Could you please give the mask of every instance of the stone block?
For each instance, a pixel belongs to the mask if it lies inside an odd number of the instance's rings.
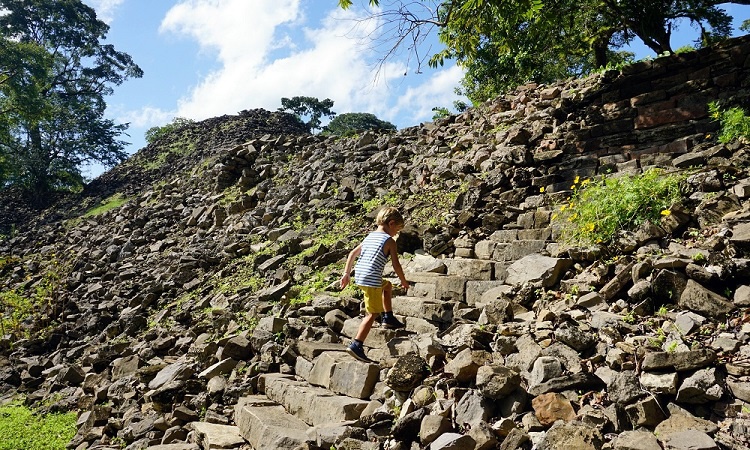
[[[325,389],[313,386],[303,381],[298,381],[282,375],[274,374],[265,374],[260,377],[264,379],[258,383],[264,386],[266,397],[280,404],[289,412],[309,425],[315,426],[330,423],[359,419],[361,413],[367,405],[367,401],[340,395],[336,395]]]
[[[484,295],[488,294],[488,299],[493,297],[496,298],[503,292],[507,292],[512,288],[500,281],[481,281],[469,280],[466,284],[466,303],[470,306],[480,306],[488,301],[484,299]]]
[[[553,258],[534,253],[523,257],[508,267],[508,275],[505,282],[510,285],[520,285],[526,283],[531,283],[540,282],[542,286],[549,287],[555,284],[569,267],[572,265],[572,261],[568,259]]]
[[[446,274],[464,277],[469,279],[478,280],[493,280],[493,264],[489,261],[478,259],[447,259],[444,261],[448,270]]]
[[[384,348],[390,340],[397,336],[397,331],[386,329],[379,326],[374,326],[370,331],[364,343],[365,347],[376,348]],[[344,323],[344,327],[342,331],[343,335],[353,339],[357,333],[362,320],[362,318],[353,318],[348,320]]]
[[[294,344],[296,352],[298,355],[310,361],[313,360],[323,353],[331,351],[345,351],[345,347],[341,344],[311,341],[296,341]]]
[[[444,276],[438,278],[435,282],[436,290],[435,295],[435,299],[462,302],[465,302],[465,285],[467,281],[466,277],[456,276]]]
[[[498,243],[509,243],[517,241],[519,239],[518,234],[519,230],[512,229],[510,230],[498,230],[493,232],[489,239],[493,242]]]
[[[400,296],[394,298],[392,301],[394,313],[408,317],[414,317],[424,319],[433,322],[449,322],[452,317],[452,308],[450,303],[440,300],[415,297],[408,297]]]
[[[379,379],[380,367],[376,364],[370,364],[357,361],[349,357],[348,360],[339,361],[335,364],[333,372],[330,378],[329,389],[333,392],[347,396],[361,399],[365,399],[370,397]]]
[[[492,254],[492,259],[499,261],[516,261],[526,256],[543,251],[546,245],[546,241],[540,240],[530,240],[526,241],[517,241],[512,243],[498,244],[496,245]]]
[[[259,450],[294,449],[308,441],[306,433],[308,425],[301,420],[287,413],[282,406],[272,402],[263,396],[252,396],[240,399],[235,408],[235,420],[241,436],[249,442],[253,449]]]
[[[241,445],[245,444],[245,438],[241,436],[239,427],[230,425],[226,425],[204,422],[191,422],[187,427],[195,432],[196,440],[199,445],[203,448],[210,449],[222,449],[235,448]]]

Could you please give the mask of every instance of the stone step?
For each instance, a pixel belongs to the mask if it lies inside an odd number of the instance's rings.
[[[359,361],[343,351],[329,351],[321,354],[314,360],[307,371],[298,357],[296,373],[312,385],[324,388],[338,394],[361,399],[366,399],[370,397],[379,378],[380,372],[380,366],[376,364],[370,364]]]
[[[253,449],[258,450],[295,449],[309,441],[307,434],[309,427],[305,422],[290,414],[279,404],[274,402],[263,396],[256,395],[240,398],[235,407],[234,420],[243,438],[249,442]]]
[[[418,296],[443,300],[449,300],[463,302],[465,293],[465,286],[468,278],[463,276],[439,274],[428,272],[406,272],[405,276],[409,282],[415,286],[415,291],[408,296]]]
[[[326,389],[310,385],[305,381],[298,381],[293,376],[274,373],[260,375],[258,382],[258,390],[266,395],[269,399],[283,406],[286,411],[311,426],[317,426],[345,421],[358,420],[362,412],[368,404],[368,401],[341,395],[337,395]]]
[[[407,333],[403,330],[393,330],[387,329],[377,324],[375,324],[371,329],[365,341],[364,346],[372,348],[382,348],[386,347],[389,341],[401,334]],[[360,325],[363,319],[360,317],[356,317],[344,321],[344,325],[341,334],[351,339],[355,337],[358,331]]]
[[[419,318],[432,322],[441,323],[447,323],[452,320],[453,302],[434,299],[405,296],[399,296],[392,299],[393,310],[396,315]]]
[[[480,259],[492,260],[502,262],[511,262],[516,261],[530,254],[538,253],[545,249],[549,242],[545,240],[520,240],[512,242],[496,242],[492,240],[485,240],[478,242],[475,246],[475,250],[476,256]]]

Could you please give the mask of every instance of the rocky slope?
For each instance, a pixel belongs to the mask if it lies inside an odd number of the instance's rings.
[[[741,38],[716,48],[640,63],[624,69],[550,86],[528,86],[457,116],[388,134],[366,133],[351,140],[302,135],[280,115],[257,110],[240,114],[247,126],[237,127],[237,116],[197,123],[196,131],[150,146],[122,167],[97,180],[88,191],[106,203],[114,193],[127,201],[119,207],[91,212],[86,196],[65,200],[0,241],[0,287],[4,306],[0,361],[0,391],[52,410],[79,410],[79,431],[69,447],[79,449],[311,448],[552,449],[746,448],[750,392],[750,259],[748,145],[719,143],[705,104],[716,99],[732,105],[749,105],[750,40]],[[655,167],[687,175],[681,187],[683,199],[660,221],[620,235],[608,245],[569,248],[558,243],[554,215],[580,179],[636,173]],[[409,223],[397,239],[412,290],[394,299],[394,311],[408,326],[403,332],[374,328],[365,345],[378,364],[356,362],[342,351],[359,324],[360,303],[356,291],[335,289],[347,251],[370,229],[373,215],[380,204],[397,204]]]

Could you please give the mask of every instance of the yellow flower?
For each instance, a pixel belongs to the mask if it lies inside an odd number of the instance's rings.
[[[590,232],[593,232],[595,228],[595,224],[594,223],[590,223],[586,225],[586,230]]]
[[[561,212],[565,211],[566,207],[568,206],[566,205],[562,205],[560,210]]]
[[[582,180],[584,181],[580,184],[583,186],[584,186],[588,185],[591,181],[591,180],[587,178],[588,179]]]
[[[671,211],[667,209],[663,210],[661,212],[662,217],[663,216],[667,216],[671,215]]]
[[[539,188],[539,192],[542,193],[546,192],[545,191],[545,186],[544,188],[543,186]]]
[[[557,213],[553,213],[551,217],[552,220],[556,220],[558,216],[558,214]]]
[[[580,180],[580,176],[577,175],[574,180],[574,184],[578,184]]]

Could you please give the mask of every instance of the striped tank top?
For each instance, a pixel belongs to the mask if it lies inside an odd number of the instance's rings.
[[[383,251],[384,244],[390,238],[389,234],[381,231],[373,231],[362,241],[361,248],[361,252],[355,266],[355,284],[359,286],[374,287],[381,287],[382,283],[382,275],[387,258]]]

